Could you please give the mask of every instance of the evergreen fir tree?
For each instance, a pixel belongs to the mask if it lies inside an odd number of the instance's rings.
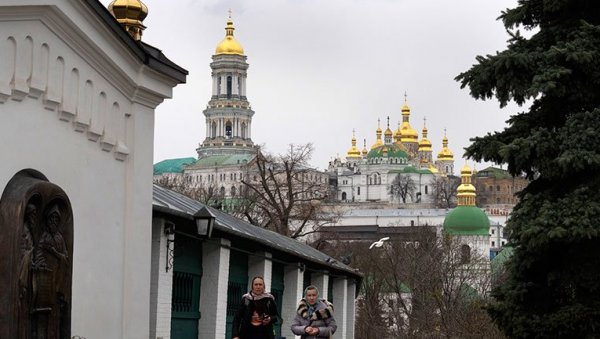
[[[508,164],[508,169],[514,176],[525,172],[532,181],[520,194],[520,199],[507,224],[514,253],[507,265],[509,276],[506,283],[494,290],[496,302],[490,309],[490,315],[509,337],[540,337],[587,338],[600,336],[600,2],[591,0],[519,0],[516,8],[506,10],[500,17],[510,35],[506,50],[490,55],[476,57],[477,64],[456,78],[464,87],[468,86],[472,96],[478,99],[496,98],[502,107],[512,100],[529,109],[511,117],[503,131],[472,139],[473,143],[467,148],[466,155],[474,159]],[[519,28],[530,31],[530,38],[520,35]]]

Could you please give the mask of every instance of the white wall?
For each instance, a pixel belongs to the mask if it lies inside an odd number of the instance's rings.
[[[0,133],[5,141],[0,146],[3,164],[0,168],[0,188],[4,188],[15,173],[26,168],[36,169],[65,191],[72,204],[74,224],[73,281],[72,294],[72,334],[90,338],[149,338],[149,327],[152,182],[153,111],[157,104],[170,95],[175,82],[167,79],[144,66],[115,35],[101,22],[84,2],[61,0],[3,0],[0,9]]]

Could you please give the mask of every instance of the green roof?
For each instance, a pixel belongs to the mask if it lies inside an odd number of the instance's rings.
[[[240,165],[250,162],[255,156],[255,154],[235,154],[231,155],[211,155],[203,157],[199,159],[189,167],[192,168],[213,167],[217,166]]]
[[[392,170],[388,172],[393,173],[407,173],[426,174],[432,174],[432,172],[428,169],[418,169],[412,166],[407,166],[400,170]]]
[[[154,164],[154,175],[159,175],[165,173],[183,173],[183,166],[189,164],[193,163],[196,159],[192,157],[187,158],[169,159]]]
[[[458,206],[448,213],[444,219],[443,228],[448,234],[455,235],[489,235],[490,222],[488,217],[482,210],[475,206]]]
[[[385,157],[390,158],[408,158],[408,153],[399,146],[394,143],[389,145],[382,145],[370,150],[367,155],[367,158],[381,158]],[[387,156],[383,155],[385,149],[387,149]]]
[[[503,179],[512,178],[512,176],[506,170],[499,168],[493,167],[489,167],[478,172],[474,175],[477,177],[489,177],[499,179]]]

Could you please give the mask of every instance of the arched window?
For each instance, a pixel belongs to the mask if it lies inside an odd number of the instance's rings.
[[[425,185],[425,194],[428,194],[428,187],[429,186]]]
[[[231,98],[232,92],[232,78],[231,76],[227,76],[227,98]]]
[[[342,199],[344,202],[347,198],[347,193],[346,192],[342,192]]]
[[[464,264],[469,263],[471,259],[471,249],[469,245],[463,244],[461,247],[461,263]]]
[[[223,196],[225,195],[225,187],[222,186],[220,189],[220,195]]]
[[[227,121],[225,125],[225,137],[228,139],[232,137],[232,125],[231,121]]]
[[[237,187],[233,186],[231,188],[231,196],[234,197],[236,196],[237,192],[236,188]]]

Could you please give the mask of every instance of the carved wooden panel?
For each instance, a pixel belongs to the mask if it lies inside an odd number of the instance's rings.
[[[70,338],[73,243],[73,220],[71,207],[68,197],[60,187],[47,181],[45,177],[35,170],[24,170],[15,175],[6,186],[0,200],[0,271],[0,283],[3,287],[0,292],[0,338],[47,339],[65,339]]]

